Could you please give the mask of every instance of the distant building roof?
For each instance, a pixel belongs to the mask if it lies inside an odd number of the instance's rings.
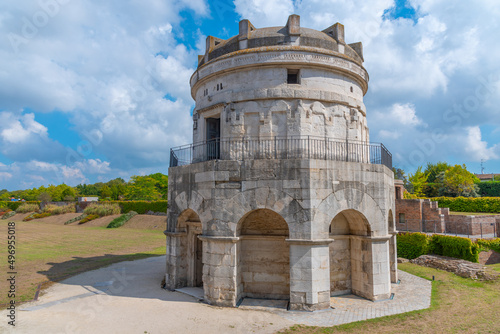
[[[496,174],[492,173],[494,174],[475,174],[475,176],[479,178],[482,181],[490,181],[494,179],[495,178],[500,178],[500,174]]]

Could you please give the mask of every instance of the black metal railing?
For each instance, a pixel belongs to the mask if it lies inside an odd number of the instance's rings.
[[[182,166],[198,162],[213,160],[286,159],[316,159],[338,161],[380,164],[392,169],[392,155],[383,144],[333,140],[331,139],[307,136],[295,138],[283,138],[275,137],[263,139],[255,138],[225,139],[218,139],[172,148],[170,152],[170,167]]]

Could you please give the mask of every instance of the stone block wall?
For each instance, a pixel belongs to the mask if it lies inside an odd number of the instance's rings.
[[[350,293],[352,288],[351,281],[351,249],[350,238],[347,236],[333,236],[334,240],[330,245],[330,273],[331,285],[330,290],[332,296]]]
[[[240,266],[243,295],[247,297],[260,298],[283,299],[289,299],[290,285],[290,269],[289,247],[285,240],[285,237],[268,237],[264,239],[260,236],[251,237],[246,235],[241,241],[240,260]]]
[[[378,299],[386,296],[385,290],[379,287],[384,284],[390,291],[390,281],[374,277],[379,274],[374,270],[373,261],[377,262],[377,270],[387,270],[386,277],[390,276],[390,271],[389,250],[389,221],[394,211],[394,192],[392,171],[381,165],[318,160],[268,160],[242,161],[209,161],[171,168],[169,172],[169,207],[167,223],[167,242],[177,242],[180,248],[188,246],[173,240],[171,235],[179,231],[179,217],[187,210],[196,214],[201,224],[203,247],[203,283],[206,300],[210,303],[223,306],[235,306],[242,297],[267,295],[276,298],[286,298],[288,293],[291,308],[297,310],[315,310],[329,307],[330,293],[349,289],[367,298]],[[288,229],[286,238],[273,245],[258,238],[252,241],[247,234],[266,231],[265,227],[258,223],[260,219],[271,219],[268,213],[249,218],[260,209],[270,210],[286,223]],[[167,248],[167,284],[178,285],[184,282],[175,266],[186,261],[184,251],[174,246]],[[350,241],[334,240],[331,246],[330,227],[335,217],[342,212],[346,213]],[[275,273],[286,266],[284,242],[288,244],[289,288],[285,272],[279,272],[281,283]],[[261,263],[275,255],[284,260],[275,262],[268,268]],[[279,254],[252,251],[261,248],[272,248],[279,245]],[[374,258],[373,247],[385,254],[382,260]],[[371,242],[373,238],[385,238],[380,248]],[[343,278],[338,273],[331,269],[330,264],[342,269]],[[353,241],[354,234],[361,234],[365,241]],[[349,261],[340,259],[340,254],[350,256]],[[242,234],[241,226],[244,220],[246,224]],[[330,250],[339,250],[339,257]],[[285,231],[280,226],[278,235]],[[267,279],[267,286],[260,283]]]

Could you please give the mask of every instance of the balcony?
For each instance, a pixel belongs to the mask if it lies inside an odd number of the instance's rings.
[[[218,139],[172,148],[170,152],[170,167],[174,167],[212,160],[235,160],[239,161],[261,159],[314,159],[375,164],[383,164],[392,170],[392,155],[382,143],[367,143],[355,141],[341,141],[318,137],[308,136],[294,138],[281,138],[277,137],[265,138]]]

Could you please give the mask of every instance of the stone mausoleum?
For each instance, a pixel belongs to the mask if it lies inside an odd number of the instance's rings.
[[[169,177],[166,280],[166,288],[203,287],[204,298],[209,304],[236,307],[244,298],[287,299],[291,310],[316,310],[329,308],[331,296],[351,293],[371,300],[382,300],[391,297],[391,282],[397,282],[395,232],[393,216],[395,199],[391,155],[382,144],[370,144],[363,97],[368,90],[368,75],[363,65],[362,43],[347,44],[344,39],[344,25],[337,23],[321,31],[300,27],[300,16],[291,15],[284,27],[256,28],[247,19],[239,22],[239,34],[226,40],[210,36],[206,39],[206,51],[198,60],[198,67],[189,81],[196,104],[193,114],[193,144],[171,150]]]

